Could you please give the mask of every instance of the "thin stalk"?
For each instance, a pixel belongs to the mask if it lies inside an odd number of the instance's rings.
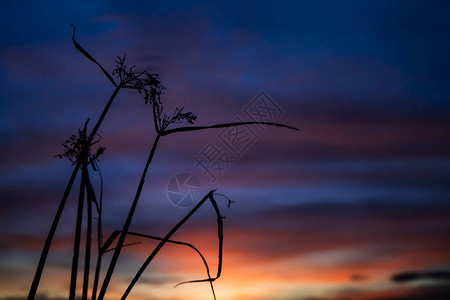
[[[136,194],[123,227],[122,231],[119,238],[117,245],[115,249],[107,271],[101,288],[98,297],[99,300],[103,300],[110,281],[116,265],[126,237],[126,233],[128,232],[131,222],[141,194],[147,172],[154,155],[160,137],[159,133],[155,140],[151,150],[147,161],[145,166],[137,189]]]
[[[121,300],[125,300],[128,295],[146,268],[160,250],[170,238],[189,218],[202,206],[204,202],[212,196],[214,190],[211,190],[208,194],[204,196],[202,200],[198,202],[196,206],[180,221],[176,224],[152,252],[138,271],[121,298]],[[120,235],[124,235],[123,231]]]
[[[102,260],[102,254],[99,253],[97,259],[96,267],[95,272],[93,287],[92,294],[92,300],[96,300],[97,294],[98,284],[100,272]]]
[[[62,214],[63,210],[77,174],[81,164],[77,162],[67,185],[65,191],[61,200],[50,229],[39,260],[38,264],[33,281],[31,285],[27,300],[34,300],[38,288],[45,264],[50,248],[52,241]]]
[[[97,261],[96,265],[93,285],[92,292],[92,300],[96,300],[97,294],[98,283],[99,279],[103,253],[101,252],[102,242],[102,210],[103,188],[103,180],[102,175],[100,169],[95,161],[94,162],[95,166],[99,173],[100,181],[100,196],[99,203],[96,201],[94,192],[92,186],[88,180],[87,185],[87,189],[88,193],[92,193],[91,197],[96,205],[98,217],[97,230]]]
[[[85,176],[85,172],[83,169],[82,173],[80,187],[78,203],[75,232],[74,241],[72,265],[70,283],[69,300],[75,300],[78,265],[80,245],[82,218],[84,198],[85,184],[86,180]],[[83,167],[85,170],[85,163]]]
[[[100,253],[97,258],[96,268],[95,271],[93,287],[92,294],[92,300],[96,300],[97,294],[98,284],[100,272],[102,260],[102,256]]]
[[[86,196],[87,204],[86,202],[87,208],[87,221],[86,236],[85,255],[84,274],[83,281],[82,300],[87,300],[89,282],[90,264],[91,245],[92,235],[92,205],[93,199],[91,198],[92,194],[91,191],[87,191],[87,198]],[[87,166],[83,169],[86,185],[91,186]]]
[[[114,91],[101,114],[97,122],[93,128],[87,140],[87,144],[91,144],[94,138],[108,111],[113,101],[117,95],[121,88],[120,84],[118,87],[116,87]]]
[[[46,261],[54,236],[63,212],[66,203],[72,187],[82,162],[78,161],[75,166],[67,185],[59,205],[51,226],[39,260],[33,280],[30,289],[27,299],[30,300],[34,300],[35,298],[45,265]],[[117,86],[106,105],[104,109],[92,131],[87,140],[87,143],[90,144],[95,136],[109,109],[113,101],[117,95],[121,87],[122,86]]]
[[[152,105],[153,116],[154,126],[156,131],[159,136],[161,132],[160,129],[160,128],[157,121],[157,119],[156,104],[154,101]]]

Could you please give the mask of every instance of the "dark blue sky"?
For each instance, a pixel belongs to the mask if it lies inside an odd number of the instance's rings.
[[[157,150],[133,229],[160,235],[186,212],[171,205],[166,194],[168,180],[179,171],[196,174],[204,189],[215,188],[237,201],[233,209],[227,210],[224,276],[217,284],[218,299],[331,299],[346,298],[408,299],[428,293],[448,294],[448,286],[432,281],[421,282],[425,287],[401,286],[390,281],[391,274],[406,270],[421,271],[450,268],[450,245],[447,237],[450,230],[450,83],[450,4],[445,1],[232,1],[201,2],[181,1],[10,1],[3,4],[0,21],[0,133],[2,162],[0,169],[0,299],[25,295],[45,236],[71,170],[68,163],[53,157],[62,151],[61,143],[85,123],[86,118],[96,119],[113,89],[103,73],[72,46],[70,24],[77,24],[76,40],[109,71],[113,71],[115,58],[127,52],[127,61],[138,69],[158,73],[167,90],[162,100],[168,112],[181,105],[198,116],[197,125],[231,121],[237,116],[245,118],[245,108],[260,91],[265,91],[284,112],[276,121],[299,127],[301,132],[254,128],[258,138],[214,183],[193,160],[209,142],[218,140],[220,131],[193,133],[165,138]],[[155,134],[151,122],[151,111],[137,94],[122,90],[100,131],[106,151],[100,162],[105,175],[105,230],[109,232],[121,226]],[[209,300],[208,286],[188,286],[171,290],[179,278],[189,280],[192,267],[179,258],[177,267],[170,262],[176,257],[186,257],[170,248],[144,280],[134,299],[151,295],[156,299],[183,299],[184,294]],[[70,263],[75,201],[70,200],[41,292],[56,299],[65,295],[67,267]],[[205,209],[179,237],[197,242],[215,260],[215,248],[208,242],[209,232],[203,225],[210,213]],[[125,266],[115,280],[126,282],[145,255],[146,248],[137,248],[124,255]]]

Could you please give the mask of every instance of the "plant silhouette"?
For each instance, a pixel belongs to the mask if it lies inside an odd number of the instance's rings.
[[[51,245],[66,203],[76,178],[81,168],[81,176],[75,227],[73,253],[69,294],[69,299],[74,300],[76,296],[78,264],[80,255],[80,248],[84,201],[86,201],[87,220],[82,291],[82,299],[87,300],[89,296],[89,277],[91,266],[92,229],[93,207],[97,217],[97,257],[90,299],[95,300],[100,300],[104,299],[123,247],[132,245],[124,243],[127,235],[133,235],[160,241],[150,253],[145,261],[130,282],[121,298],[125,300],[147,267],[165,244],[170,243],[185,246],[194,250],[201,258],[206,270],[207,278],[183,282],[178,284],[201,282],[209,282],[214,300],[216,296],[212,282],[221,276],[222,264],[223,230],[223,218],[214,196],[223,196],[228,200],[228,206],[234,202],[213,190],[209,191],[163,238],[141,233],[130,232],[129,229],[141,195],[147,173],[156,151],[159,142],[162,137],[176,133],[249,125],[265,125],[297,130],[297,128],[278,123],[264,122],[238,122],[218,124],[206,126],[192,126],[197,119],[194,113],[185,111],[183,107],[176,108],[172,114],[166,114],[161,98],[164,88],[157,74],[153,74],[146,71],[137,72],[134,66],[126,67],[126,56],[117,57],[115,70],[110,74],[82,47],[75,41],[75,25],[73,29],[72,40],[75,48],[91,61],[97,65],[115,88],[104,108],[99,118],[88,135],[88,119],[84,125],[83,129],[78,130],[78,135],[72,135],[63,144],[64,152],[56,157],[69,159],[73,167],[73,171],[67,184],[51,226],[40,257],[28,296],[28,300],[35,299]],[[102,237],[103,180],[98,163],[98,157],[104,153],[105,148],[100,147],[92,154],[92,147],[98,143],[100,139],[94,140],[103,121],[121,89],[134,89],[144,98],[144,103],[152,106],[152,115],[156,137],[150,150],[134,197],[131,203],[128,214],[121,229],[113,232],[104,243]],[[210,202],[217,217],[217,235],[219,246],[217,274],[211,278],[209,266],[201,252],[191,244],[170,239],[173,235],[205,202]],[[90,178],[91,171],[97,172],[100,177],[100,196],[98,200]],[[103,280],[99,280],[103,256],[112,251],[112,255]],[[187,123],[188,126],[177,127],[173,125]],[[117,244],[113,249],[109,249],[115,239]]]

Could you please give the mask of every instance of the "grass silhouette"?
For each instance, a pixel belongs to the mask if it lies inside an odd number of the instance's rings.
[[[73,29],[72,40],[75,48],[91,61],[97,65],[115,88],[93,128],[88,136],[87,131],[88,120],[82,129],[78,131],[78,135],[73,135],[63,143],[65,153],[56,156],[62,158],[68,158],[72,163],[73,171],[62,197],[45,242],[28,295],[28,300],[34,300],[36,295],[51,245],[63,211],[76,177],[81,169],[80,189],[78,195],[78,201],[74,239],[74,243],[69,294],[69,299],[74,300],[76,296],[78,264],[79,259],[84,200],[87,204],[87,222],[85,250],[85,257],[82,290],[82,300],[88,299],[89,289],[89,280],[92,239],[92,205],[94,204],[97,216],[97,259],[90,299],[95,300],[103,300],[107,291],[122,250],[126,245],[125,240],[128,235],[135,235],[160,241],[156,247],[150,253],[145,261],[130,282],[121,298],[125,300],[147,267],[165,244],[172,243],[186,246],[195,250],[200,256],[206,268],[208,278],[183,282],[179,284],[199,282],[209,282],[214,299],[216,297],[212,282],[220,277],[222,268],[223,228],[222,216],[214,196],[224,196],[211,190],[195,205],[185,217],[181,220],[162,238],[139,233],[133,233],[129,231],[144,185],[146,176],[161,138],[176,133],[250,125],[263,125],[279,127],[299,131],[294,127],[278,123],[264,122],[238,122],[218,124],[206,126],[192,126],[198,117],[191,112],[185,112],[184,107],[178,108],[171,114],[166,114],[161,99],[164,89],[157,74],[153,74],[146,71],[136,72],[135,66],[127,67],[125,63],[126,56],[118,57],[114,71],[110,75],[75,39],[75,25]],[[115,230],[104,244],[102,240],[102,228],[103,182],[97,159],[106,150],[100,146],[95,154],[91,153],[91,148],[100,140],[94,141],[98,131],[112,104],[122,88],[136,90],[144,99],[145,104],[151,105],[154,128],[157,135],[150,150],[140,178],[136,192],[121,230]],[[171,240],[172,235],[208,200],[212,205],[217,217],[219,252],[219,259],[216,277],[211,277],[208,265],[204,257],[199,250],[192,245],[184,242]],[[101,184],[99,202],[89,175],[90,169],[99,173]],[[103,280],[99,280],[102,266],[102,257],[109,252],[113,252]],[[108,249],[113,240],[118,240],[114,249]],[[190,126],[176,127],[172,126],[186,122]],[[232,201],[227,198],[229,206]],[[113,77],[117,78],[118,84]]]

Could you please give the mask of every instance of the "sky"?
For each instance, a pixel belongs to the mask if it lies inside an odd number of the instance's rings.
[[[115,88],[99,68],[73,47],[71,23],[76,25],[76,41],[111,73],[115,67],[115,60],[126,53],[126,63],[138,70],[157,74],[166,89],[161,100],[168,115],[178,106],[197,115],[196,126],[262,119],[298,127],[299,131],[272,127],[248,126],[239,131],[219,129],[174,134],[160,138],[130,230],[163,237],[190,210],[173,199],[173,180],[193,176],[193,186],[201,189],[194,201],[214,188],[224,220],[223,275],[214,283],[217,300],[358,300],[447,299],[450,295],[450,127],[450,4],[445,1],[56,1],[36,1],[9,1],[2,4],[0,23],[0,156],[0,300],[26,299],[42,247],[73,167],[69,161],[54,157],[64,151],[62,143],[90,118],[89,131]],[[103,178],[103,238],[122,228],[155,136],[151,108],[135,90],[120,90],[98,133],[98,144],[106,148],[99,162]],[[182,281],[206,278],[201,259],[191,249],[177,245],[166,245],[142,276],[128,298],[166,300],[213,299],[208,282],[172,287]],[[68,294],[79,183],[77,177],[54,239],[38,292],[39,299],[66,299]],[[216,217],[212,206],[207,202],[172,238],[194,244],[205,256],[214,275],[217,269],[218,249]],[[118,299],[157,243],[137,237],[127,239],[127,243],[141,242],[124,248],[105,299]],[[100,191],[99,173],[90,170],[96,192]],[[181,185],[181,196],[193,190]],[[226,196],[234,202],[228,209]]]

